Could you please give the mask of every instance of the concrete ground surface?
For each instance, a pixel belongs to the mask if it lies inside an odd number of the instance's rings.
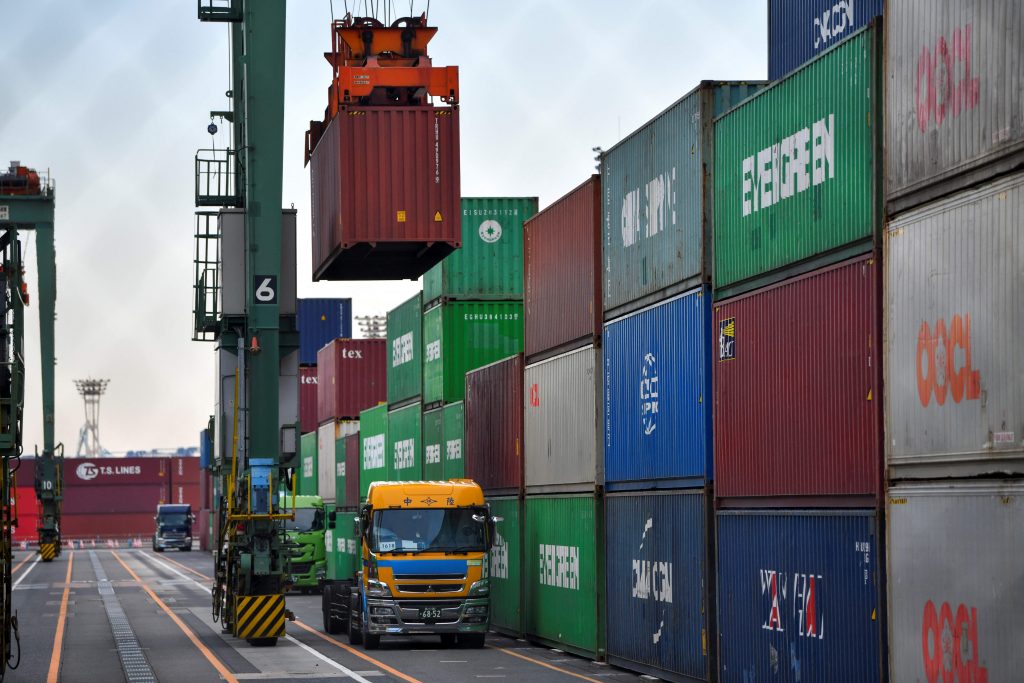
[[[319,595],[288,595],[287,605],[297,617],[287,625],[287,636],[274,647],[258,648],[224,634],[211,618],[210,578],[214,569],[209,553],[154,553],[150,550],[66,549],[54,562],[42,563],[34,552],[15,552],[14,603],[20,626],[21,664],[7,673],[4,682],[86,683],[117,681],[202,683],[208,681],[314,681],[349,680],[373,682],[447,683],[485,679],[528,680],[534,683],[578,680],[613,683],[639,680],[637,675],[534,644],[490,633],[486,649],[442,648],[438,638],[384,639],[380,650],[370,652],[349,645],[346,637],[323,634]]]

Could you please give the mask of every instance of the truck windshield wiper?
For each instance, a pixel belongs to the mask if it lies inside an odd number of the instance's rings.
[[[477,546],[459,546],[452,548],[444,548],[443,551],[446,554],[466,553],[473,552],[484,552],[483,549]]]

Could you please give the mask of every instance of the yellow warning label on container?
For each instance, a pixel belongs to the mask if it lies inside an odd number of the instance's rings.
[[[437,222],[442,222],[443,219],[440,211],[436,211],[434,215],[434,221]]]
[[[406,222],[406,211],[402,210],[398,210],[396,216],[397,222],[402,223]]]

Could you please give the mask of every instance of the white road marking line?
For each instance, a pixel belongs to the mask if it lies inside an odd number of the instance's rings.
[[[19,586],[24,579],[29,573],[37,564],[42,557],[37,554],[33,561],[29,565],[21,574],[15,582],[12,588],[15,589]]]
[[[134,551],[132,555],[139,555],[157,564],[163,568],[179,576],[183,581],[194,585],[209,595],[213,587],[204,585],[200,583],[191,577],[183,573],[171,565],[143,551]]]
[[[310,654],[324,662],[334,667],[351,678],[362,683],[370,683],[369,681],[351,670],[330,658],[308,645],[296,639],[289,635],[285,635],[284,638],[289,641],[292,642]]]

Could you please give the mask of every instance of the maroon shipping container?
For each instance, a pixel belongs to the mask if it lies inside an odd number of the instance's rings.
[[[461,231],[458,108],[428,107],[365,107],[342,110],[328,125],[311,155],[312,242],[314,280],[416,279],[461,244]]]
[[[155,514],[157,505],[170,502],[169,488],[167,482],[159,484],[117,485],[102,485],[77,483],[66,485],[63,490],[62,512],[68,514],[107,514],[149,512]],[[198,493],[198,484],[191,485]]]
[[[35,457],[23,457],[16,461],[12,461],[12,467],[16,467],[14,478],[18,488],[24,487],[33,488],[34,484],[35,461]]]
[[[125,458],[76,459],[67,458],[63,462],[63,481],[65,487],[74,486],[81,483],[88,483],[92,485],[115,485],[130,484],[137,485],[165,483],[169,480],[169,460],[165,457],[131,457]]]
[[[328,421],[358,419],[360,411],[387,401],[385,339],[335,339],[317,352],[317,414],[320,425]]]
[[[63,514],[61,520],[62,537],[67,540],[140,539],[145,543],[151,539],[155,531],[155,509],[150,512],[107,514]]]
[[[530,361],[591,343],[600,335],[602,321],[601,265],[601,191],[600,176],[595,175],[524,223],[525,352]]]
[[[300,385],[299,394],[300,433],[308,433],[316,430],[319,423],[317,418],[318,406],[318,370],[316,366],[301,366],[299,378]]]
[[[714,476],[718,498],[753,499],[756,504],[777,507],[798,505],[806,497],[832,497],[816,501],[825,505],[872,505],[881,491],[882,461],[880,347],[880,267],[872,256],[864,256],[716,304],[713,327],[719,338],[714,367]]]
[[[524,371],[523,355],[519,354],[490,364],[465,374],[466,392],[464,404],[464,452],[465,476],[473,480],[489,493],[516,493],[521,489],[523,482],[523,382]]]
[[[198,484],[200,480],[200,474],[201,470],[199,457],[186,457],[174,456],[170,458],[169,465],[171,481],[175,484]]]
[[[199,482],[192,484],[172,484],[169,499],[166,501],[171,504],[186,504],[191,505],[195,514],[202,506],[202,500]]]
[[[345,482],[345,495],[346,507],[357,507],[360,502],[360,463],[359,459],[361,443],[358,430],[356,433],[346,436],[344,440],[346,469]]]

